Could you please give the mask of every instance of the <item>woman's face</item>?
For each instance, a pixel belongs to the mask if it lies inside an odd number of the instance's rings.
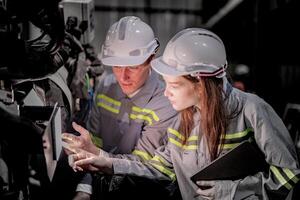
[[[184,109],[192,106],[196,106],[199,107],[199,93],[200,92],[195,89],[195,83],[193,83],[182,76],[175,77],[173,76],[163,76],[164,79],[166,83],[166,88],[164,94],[170,101],[172,105],[175,110],[180,111]]]

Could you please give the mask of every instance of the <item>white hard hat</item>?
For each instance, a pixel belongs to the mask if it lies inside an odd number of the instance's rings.
[[[142,64],[152,55],[154,54],[158,48],[159,44],[157,40],[154,36],[153,29],[139,18],[134,16],[128,16],[122,18],[117,22],[112,25],[106,35],[106,39],[102,48],[101,54],[100,58],[103,64],[109,66],[134,66]]]
[[[189,28],[181,31],[174,36],[168,43],[164,51],[163,56],[156,59],[151,62],[151,66],[160,74],[165,75],[175,76],[190,75],[199,77],[204,76],[214,76],[220,78],[226,75],[225,68],[226,70],[227,65],[225,48],[223,43],[221,39],[215,34],[205,29],[199,28]]]

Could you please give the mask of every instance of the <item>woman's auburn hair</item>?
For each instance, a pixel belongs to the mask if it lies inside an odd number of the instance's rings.
[[[189,75],[183,77],[195,84],[195,92],[199,95],[200,115],[200,128],[202,135],[206,139],[208,147],[210,157],[211,161],[216,159],[218,157],[219,145],[224,145],[224,139],[223,139],[227,129],[229,121],[229,115],[225,106],[223,86],[223,82],[222,79],[214,77],[202,77],[199,79],[195,77]],[[193,121],[193,116],[196,111],[195,107],[190,107],[180,112],[181,114],[181,120],[179,130],[184,136],[183,144],[186,144],[188,138],[194,126]]]

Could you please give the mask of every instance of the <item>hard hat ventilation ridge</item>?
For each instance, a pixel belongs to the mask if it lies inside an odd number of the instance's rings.
[[[119,30],[118,39],[120,40],[124,40],[125,39],[125,35],[127,24],[125,20],[122,20],[119,24]]]

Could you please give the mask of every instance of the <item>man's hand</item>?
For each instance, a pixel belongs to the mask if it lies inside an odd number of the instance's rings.
[[[63,133],[62,136],[62,140],[68,145],[63,145],[66,153],[69,155],[73,153],[75,153],[74,150],[75,149],[82,149],[94,154],[99,154],[100,149],[95,146],[92,141],[89,133],[86,129],[79,125],[74,122],[72,124],[73,128],[81,135],[77,136],[69,133]]]

